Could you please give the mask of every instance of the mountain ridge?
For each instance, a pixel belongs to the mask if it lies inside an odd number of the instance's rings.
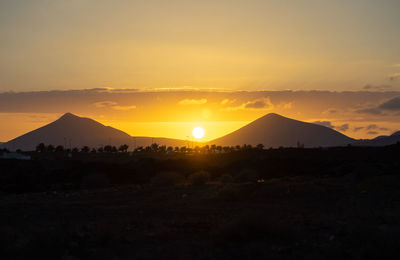
[[[106,145],[111,145],[118,146],[126,143],[131,148],[150,145],[155,139],[159,145],[176,146],[184,146],[187,142],[182,140],[166,138],[146,137],[134,137],[120,130],[110,126],[106,126],[90,118],[80,117],[68,112],[56,120],[46,125],[24,134],[5,143],[1,144],[1,147],[13,150],[20,149],[26,151],[34,150],[39,143],[51,144],[54,146],[61,145],[68,148],[88,146],[95,148]]]
[[[311,147],[342,146],[353,143],[356,140],[330,128],[316,124],[299,121],[300,120],[291,119],[275,113],[271,113],[261,117],[241,128],[229,134],[211,141],[208,143],[219,145],[237,145],[248,144],[253,145],[262,144],[266,147],[295,147],[299,145],[303,145],[306,147]]]
[[[400,131],[395,132],[389,136],[380,136],[373,139],[363,140],[357,140],[349,137],[333,129],[320,125],[301,121],[285,117],[275,113],[269,113],[253,121],[245,126],[226,135],[208,142],[200,143],[197,145],[210,144],[225,146],[233,146],[246,144],[251,145],[263,144],[265,148],[290,147],[326,147],[351,145],[362,146],[381,146],[394,144],[400,141]],[[61,145],[67,148],[88,146],[94,148],[107,145],[120,146],[118,145],[126,144],[131,148],[148,146],[155,142],[160,145],[173,146],[187,146],[189,141],[162,137],[132,136],[120,130],[110,126],[106,126],[90,118],[80,117],[69,112],[67,112],[55,121],[22,135],[7,142],[0,143],[0,147],[12,150],[20,149],[26,151],[34,150],[39,143],[51,144],[54,146]]]

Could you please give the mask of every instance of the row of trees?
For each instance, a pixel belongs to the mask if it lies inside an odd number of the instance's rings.
[[[265,145],[259,144],[256,146],[246,145],[228,146],[206,145],[201,147],[197,146],[193,148],[188,147],[184,146],[180,147],[176,147],[161,145],[154,143],[149,146],[143,147],[141,146],[134,149],[133,150],[134,153],[192,153],[200,154],[217,153],[226,153],[238,151],[242,151],[263,150]],[[36,148],[36,152],[43,153],[63,152],[84,153],[127,153],[129,148],[128,144],[124,144],[118,147],[109,145],[104,146],[97,148],[91,148],[87,146],[83,146],[81,149],[77,148],[67,149],[61,145],[56,146],[50,145],[45,145],[44,143],[40,143]]]
[[[101,147],[97,149],[95,148],[91,148],[87,146],[83,146],[82,148],[76,148],[68,149],[61,145],[55,146],[51,145],[45,145],[44,143],[40,143],[40,144],[36,146],[36,152],[44,153],[47,152],[51,153],[54,152],[68,152],[79,153],[77,152],[86,153],[114,153],[121,152],[125,153],[129,151],[128,150],[129,146],[125,144],[122,145],[117,148],[116,146],[107,145],[103,147]]]

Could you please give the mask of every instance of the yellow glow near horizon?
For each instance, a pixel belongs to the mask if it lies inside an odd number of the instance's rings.
[[[192,132],[192,134],[196,139],[200,139],[204,137],[205,133],[204,129],[201,127],[195,127]]]

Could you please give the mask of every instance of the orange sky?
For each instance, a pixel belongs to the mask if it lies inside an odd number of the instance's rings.
[[[66,112],[89,117],[123,130],[132,135],[161,136],[186,139],[194,126],[202,126],[207,131],[204,140],[210,140],[230,132],[270,112],[309,122],[318,122],[355,138],[370,138],[382,134],[388,134],[400,128],[397,96],[400,96],[400,55],[399,48],[400,0],[338,0],[334,1],[306,0],[287,1],[277,0],[171,0],[167,1],[87,0],[56,1],[42,0],[0,1],[0,141],[5,141],[50,122]]]
[[[200,1],[180,0],[161,1],[157,0],[136,1],[118,0],[53,1],[43,0],[2,0],[0,4],[0,91],[15,91],[64,89],[78,89],[102,87],[147,89],[152,88],[178,88],[189,87],[201,89],[252,90],[358,90],[367,84],[400,90],[400,56],[399,47],[400,2],[396,0],[341,0],[331,1],[309,0],[284,1],[278,0],[204,0]]]
[[[381,135],[387,135],[400,129],[400,92],[371,92],[367,91],[347,92],[307,91],[245,91],[235,92],[179,90],[159,91],[141,91],[129,89],[90,89],[86,90],[54,91],[10,93],[0,93],[0,141],[6,141],[55,120],[64,113],[69,112],[79,115],[92,118],[102,123],[122,130],[132,135],[143,136],[168,137],[182,139],[192,138],[191,131],[196,126],[202,126],[206,132],[203,141],[214,139],[235,130],[256,119],[268,113],[277,113],[287,117],[309,122],[316,122],[332,128],[354,138],[371,138]]]

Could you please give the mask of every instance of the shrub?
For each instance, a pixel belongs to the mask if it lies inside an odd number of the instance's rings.
[[[257,171],[252,169],[243,169],[238,175],[236,178],[236,181],[241,182],[255,182],[259,179],[259,175]]]
[[[237,216],[230,221],[221,224],[216,230],[217,236],[224,241],[238,242],[241,243],[246,242],[246,243],[258,241],[269,241],[269,243],[278,243],[283,242],[285,243],[290,242],[295,239],[298,235],[292,227],[287,221],[288,220],[270,212],[246,212],[245,214]]]
[[[184,177],[181,175],[175,172],[162,172],[158,174],[151,179],[151,183],[154,185],[161,186],[173,186],[178,185],[184,183]]]
[[[203,185],[208,182],[210,178],[210,174],[208,172],[204,171],[201,171],[194,173],[189,176],[189,180],[190,184],[195,185]]]
[[[227,184],[225,183],[231,183],[233,182],[233,178],[232,176],[228,174],[223,174],[225,175],[222,175],[220,179],[221,183]]]
[[[241,199],[242,197],[243,199],[242,192],[238,186],[238,184],[230,183],[225,185],[222,185],[221,189],[218,192],[217,197],[225,201],[236,201]]]

